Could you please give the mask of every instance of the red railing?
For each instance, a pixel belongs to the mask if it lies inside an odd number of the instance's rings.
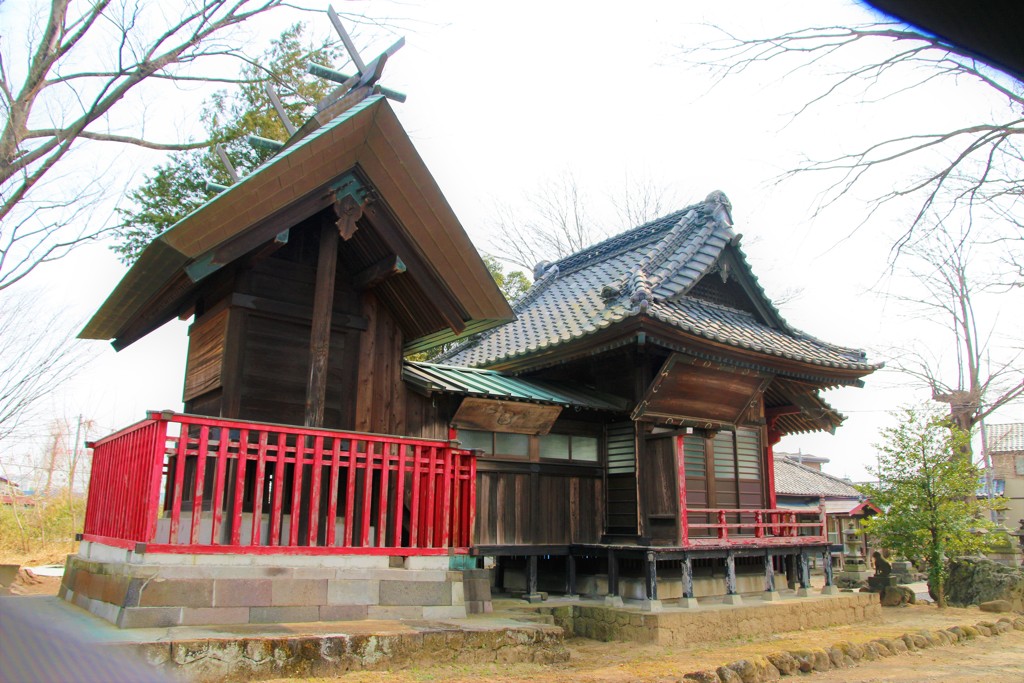
[[[93,444],[93,464],[83,538],[130,548],[144,542],[150,552],[220,553],[391,554],[409,555],[465,552],[472,543],[475,508],[476,461],[471,452],[452,448],[448,442],[240,421],[170,413],[149,413],[148,419]]]
[[[681,541],[683,546],[716,545],[750,545],[755,546],[778,545],[801,545],[827,542],[825,510],[822,506],[802,511],[787,509],[731,509],[685,508],[682,514]],[[710,521],[694,523],[693,519]]]

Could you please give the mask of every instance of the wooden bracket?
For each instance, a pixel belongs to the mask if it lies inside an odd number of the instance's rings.
[[[339,182],[332,189],[334,193],[335,200],[332,206],[339,235],[344,240],[349,240],[357,229],[357,221],[362,217],[364,209],[371,200],[371,191],[357,176],[350,172],[345,174]]]

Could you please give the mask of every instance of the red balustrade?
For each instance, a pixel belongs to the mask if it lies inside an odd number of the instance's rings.
[[[472,543],[475,512],[476,459],[469,451],[452,448],[448,442],[153,412],[148,419],[92,444],[93,464],[83,538],[124,547],[145,543],[149,552],[219,553],[388,554],[408,555],[465,552]]]
[[[760,547],[787,545],[807,545],[827,542],[825,508],[819,507],[804,511],[788,509],[733,509],[711,508],[684,508],[682,515],[683,525],[682,543],[684,547],[692,546],[745,545]],[[693,519],[713,521],[698,522]]]

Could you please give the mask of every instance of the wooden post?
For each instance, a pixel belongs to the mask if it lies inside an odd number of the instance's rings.
[[[689,541],[688,536],[688,523],[685,466],[685,459],[684,436],[675,436],[676,446],[676,458],[677,474],[678,496],[678,534],[677,536],[680,547],[686,547]]]
[[[728,552],[725,559],[726,575],[725,579],[727,595],[737,595],[736,579],[735,560],[733,552]]]
[[[322,427],[324,421],[331,328],[331,321],[335,284],[339,233],[333,222],[325,219],[321,227],[318,260],[316,274],[310,340],[310,370],[307,387],[304,425],[308,427]]]
[[[692,559],[687,555],[682,559],[681,564],[682,598],[686,599],[694,599],[693,584],[693,578]]]
[[[566,557],[566,575],[567,597],[574,597],[577,595],[576,574],[576,563],[575,558],[570,552]]]
[[[538,558],[535,554],[528,557],[527,580],[527,594],[524,598],[530,603],[542,601],[542,597],[538,591]]]
[[[619,596],[618,587],[618,561],[616,556],[614,550],[608,548],[607,555],[608,596],[613,598]]]
[[[801,549],[797,557],[797,562],[798,568],[797,572],[799,585],[801,590],[809,589],[810,585],[810,577],[809,558],[806,550]]]
[[[773,557],[769,551],[765,552],[764,570],[765,574],[764,579],[764,591],[771,593],[775,592],[775,579],[773,563]]]
[[[652,551],[647,551],[645,558],[645,580],[646,598],[650,601],[658,601],[657,584],[657,565],[656,554]]]
[[[830,549],[827,546],[822,553],[823,562],[824,578],[825,582],[824,587],[827,589],[833,586],[833,575],[832,558]]]

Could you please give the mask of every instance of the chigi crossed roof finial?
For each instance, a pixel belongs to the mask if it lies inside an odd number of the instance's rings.
[[[274,140],[250,134],[246,140],[254,147],[276,153],[292,145],[327,122],[351,108],[371,95],[378,94],[400,103],[408,99],[405,94],[384,87],[379,84],[386,61],[405,45],[405,38],[401,38],[368,63],[364,61],[333,6],[328,6],[327,14],[349,55],[356,72],[350,75],[326,66],[311,62],[306,67],[310,75],[340,84],[316,105],[316,114],[301,127],[297,127],[287,114],[276,88],[270,83],[265,84],[265,91],[290,138],[286,141]],[[231,162],[224,147],[219,144],[214,148],[234,185],[240,180],[239,174]],[[208,191],[219,192],[226,190],[227,186],[207,181]]]

